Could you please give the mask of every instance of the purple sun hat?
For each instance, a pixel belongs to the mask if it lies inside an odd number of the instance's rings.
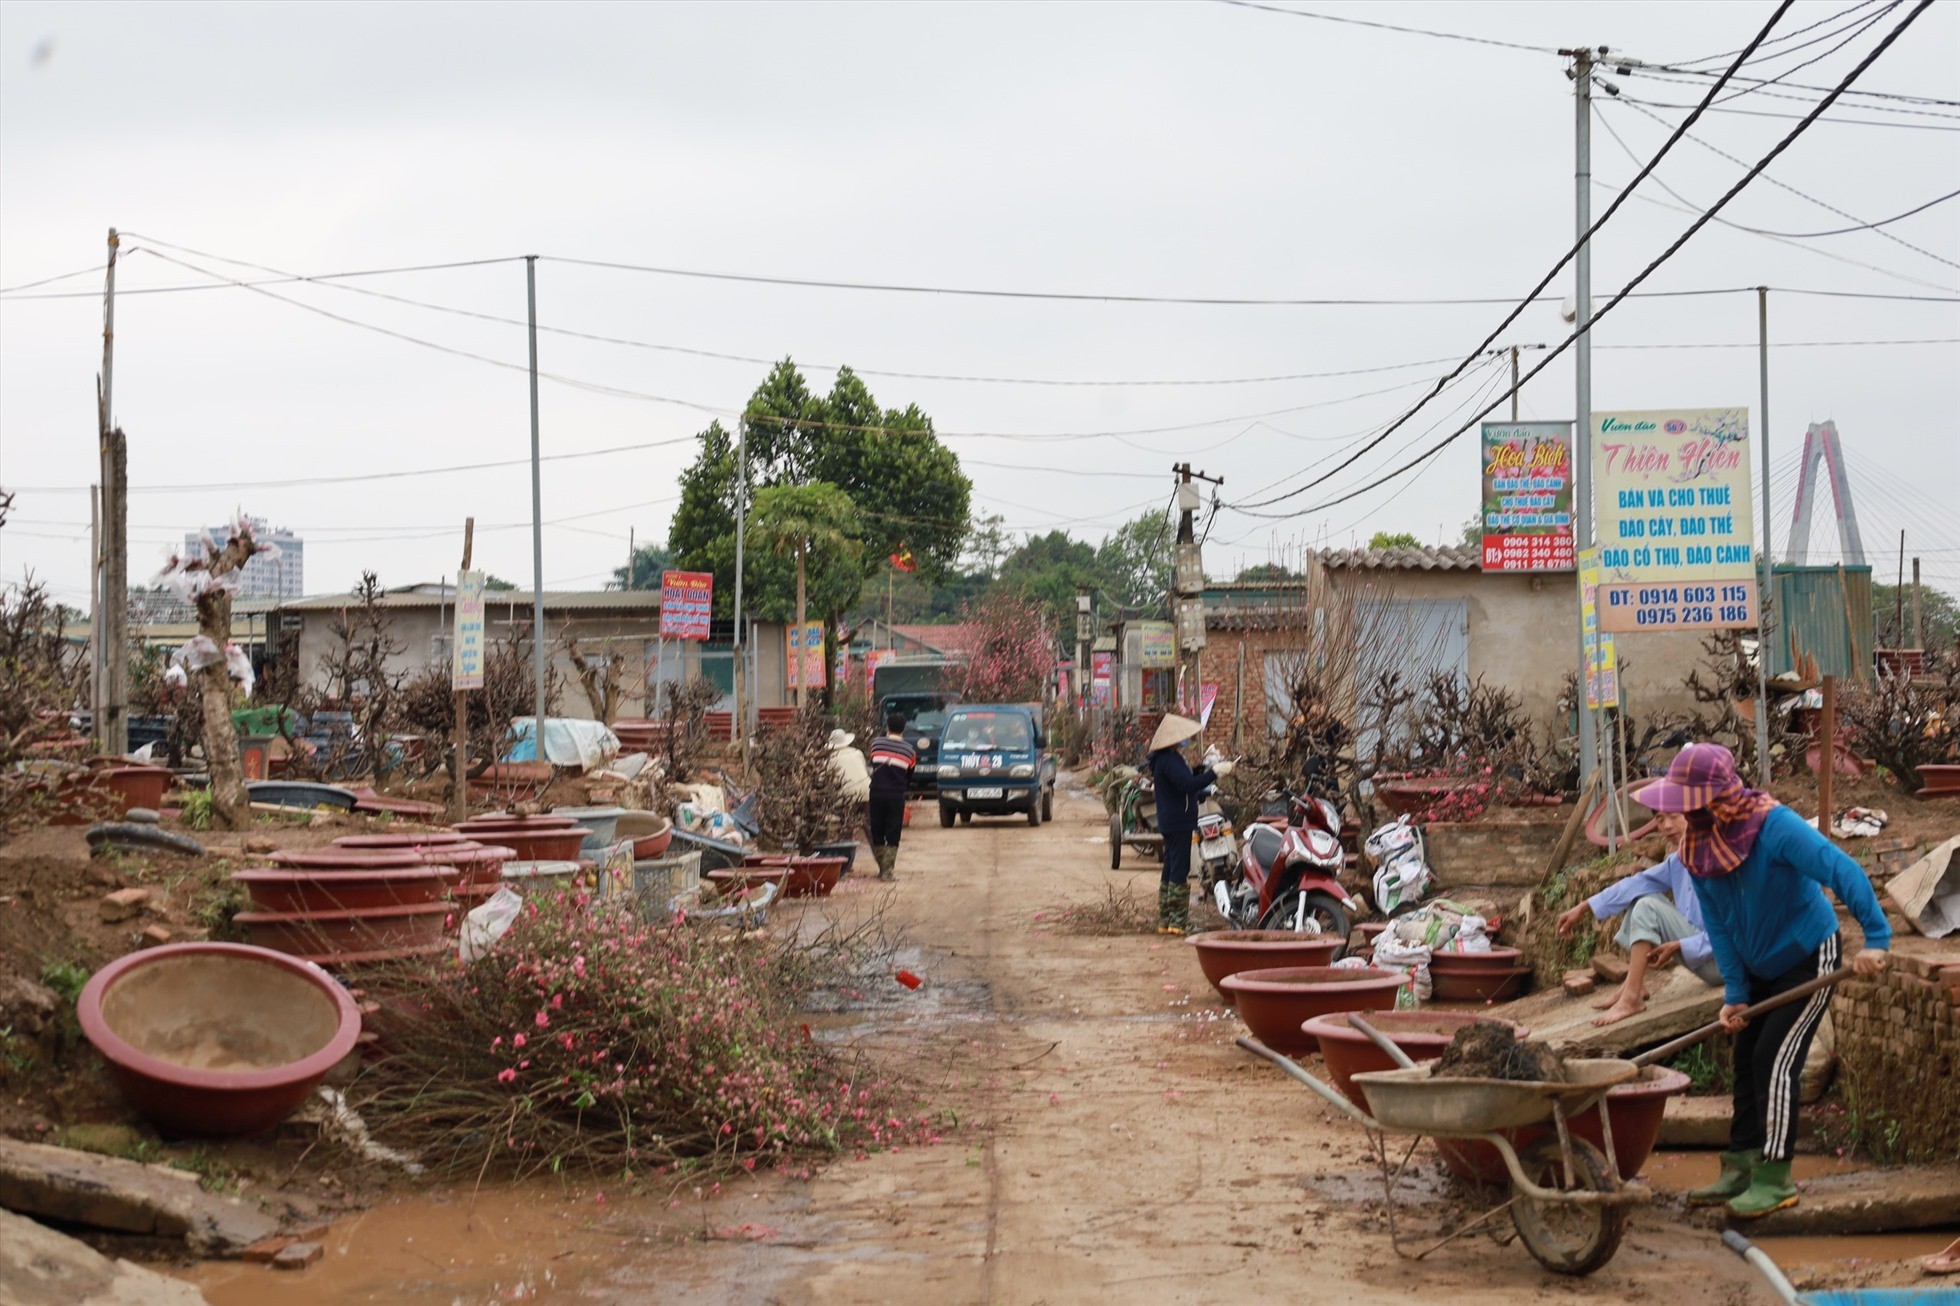
[[[1654,811],[1670,813],[1686,813],[1704,810],[1718,799],[1745,787],[1736,770],[1734,755],[1725,746],[1712,743],[1696,743],[1684,747],[1673,759],[1665,777],[1651,782],[1632,793],[1633,800]]]

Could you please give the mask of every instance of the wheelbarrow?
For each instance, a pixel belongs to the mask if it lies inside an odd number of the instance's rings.
[[[1508,1211],[1518,1238],[1542,1267],[1562,1275],[1583,1276],[1598,1270],[1614,1256],[1625,1232],[1630,1206],[1651,1200],[1650,1190],[1621,1182],[1607,1112],[1599,1111],[1605,1152],[1572,1135],[1567,1120],[1599,1103],[1609,1089],[1640,1074],[1633,1062],[1612,1058],[1567,1060],[1568,1083],[1431,1076],[1364,1019],[1350,1013],[1349,1025],[1369,1037],[1402,1068],[1353,1075],[1369,1107],[1366,1111],[1283,1055],[1246,1036],[1236,1040],[1242,1048],[1270,1060],[1366,1129],[1382,1176],[1391,1243],[1398,1254],[1419,1260]],[[1398,1228],[1393,1190],[1424,1138],[1482,1141],[1497,1150],[1512,1181],[1510,1197],[1419,1250],[1408,1250]],[[1519,1151],[1502,1131],[1549,1121],[1556,1131]],[[1411,1139],[1399,1162],[1391,1164],[1387,1137]]]
[[[1163,835],[1155,829],[1154,788],[1140,777],[1126,782],[1112,798],[1108,832],[1111,870],[1120,869],[1124,847],[1162,859],[1163,851]]]
[[[1912,1287],[1835,1289],[1799,1292],[1767,1254],[1738,1232],[1729,1229],[1721,1234],[1722,1244],[1757,1270],[1785,1306],[1953,1306],[1960,1298],[1960,1291],[1950,1287]]]

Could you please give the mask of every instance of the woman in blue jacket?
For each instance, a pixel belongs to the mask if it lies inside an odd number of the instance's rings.
[[[1191,842],[1197,826],[1201,794],[1219,778],[1220,770],[1202,766],[1194,771],[1181,754],[1181,748],[1194,742],[1203,729],[1198,722],[1169,713],[1162,720],[1149,745],[1147,765],[1154,784],[1158,831],[1162,837],[1163,858],[1159,900],[1159,933],[1181,935],[1188,929],[1189,893],[1187,883],[1191,862]],[[1229,763],[1219,763],[1221,770],[1229,770]]]
[[[1798,1194],[1790,1179],[1790,1157],[1796,1131],[1801,1071],[1816,1027],[1830,1004],[1831,988],[1751,1020],[1741,1016],[1743,1009],[1840,967],[1838,917],[1823,889],[1828,888],[1857,917],[1865,943],[1850,965],[1858,974],[1874,975],[1885,968],[1891,932],[1863,870],[1809,823],[1767,793],[1744,786],[1728,749],[1707,743],[1690,745],[1675,756],[1666,777],[1642,787],[1633,797],[1652,810],[1685,814],[1688,827],[1678,854],[1689,870],[1726,993],[1720,1020],[1734,1035],[1734,1097],[1730,1144],[1716,1182],[1688,1194],[1691,1205],[1726,1204],[1733,1215],[1753,1218],[1796,1203]]]

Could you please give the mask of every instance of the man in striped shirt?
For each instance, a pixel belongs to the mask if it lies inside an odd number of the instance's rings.
[[[895,881],[895,865],[902,828],[908,787],[917,762],[916,750],[903,736],[905,717],[893,713],[886,720],[886,734],[874,740],[869,749],[871,776],[868,810],[868,824],[873,855],[882,881]]]

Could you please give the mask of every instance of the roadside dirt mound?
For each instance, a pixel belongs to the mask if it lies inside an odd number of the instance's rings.
[[[1568,1077],[1562,1060],[1547,1044],[1517,1039],[1514,1026],[1492,1021],[1478,1021],[1457,1031],[1432,1072],[1436,1076],[1542,1082],[1565,1082]]]

